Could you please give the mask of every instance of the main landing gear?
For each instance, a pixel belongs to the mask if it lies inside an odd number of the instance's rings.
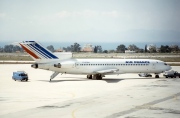
[[[100,74],[97,74],[93,75],[87,75],[87,78],[90,79],[98,80],[102,80],[102,75]]]
[[[89,79],[92,79],[92,75],[87,75],[88,80]]]
[[[159,75],[157,74],[155,74],[155,78],[159,78]]]

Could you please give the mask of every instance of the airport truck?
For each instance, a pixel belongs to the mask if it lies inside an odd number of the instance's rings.
[[[164,77],[169,78],[169,77],[174,78],[179,77],[180,79],[180,73],[176,72],[178,71],[171,70],[169,71],[165,71],[163,75]]]
[[[17,80],[24,81],[22,80],[27,81],[28,81],[28,74],[26,72],[22,71],[16,71],[18,72],[13,72],[12,80],[13,78],[15,81]]]

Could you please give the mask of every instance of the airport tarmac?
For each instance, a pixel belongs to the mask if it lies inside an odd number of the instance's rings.
[[[52,72],[38,69],[31,68],[29,64],[0,64],[0,118],[33,118],[31,117],[38,118],[106,118],[169,118],[171,117],[176,118],[180,118],[180,78],[167,79],[160,75],[160,78],[156,79],[152,77],[152,78],[139,77],[137,74],[133,74],[111,75],[107,76],[101,80],[92,80],[86,79],[86,75],[71,75],[67,74],[59,75],[49,83],[49,79]],[[16,71],[23,70],[27,72],[30,80],[26,82],[15,81],[11,79],[13,71]],[[180,72],[180,66],[174,66],[173,70]]]

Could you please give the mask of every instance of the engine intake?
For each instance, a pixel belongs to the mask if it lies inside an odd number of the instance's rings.
[[[54,67],[61,68],[61,64],[59,62],[58,64],[54,64]]]
[[[34,64],[32,64],[31,67],[37,69],[38,68],[38,64],[36,63]]]

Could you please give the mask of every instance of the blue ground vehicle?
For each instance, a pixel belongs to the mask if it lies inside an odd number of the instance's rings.
[[[13,72],[12,80],[13,78],[15,81],[17,80],[24,81],[22,80],[27,81],[28,81],[28,74],[26,72],[22,71],[16,71],[18,72]]]

